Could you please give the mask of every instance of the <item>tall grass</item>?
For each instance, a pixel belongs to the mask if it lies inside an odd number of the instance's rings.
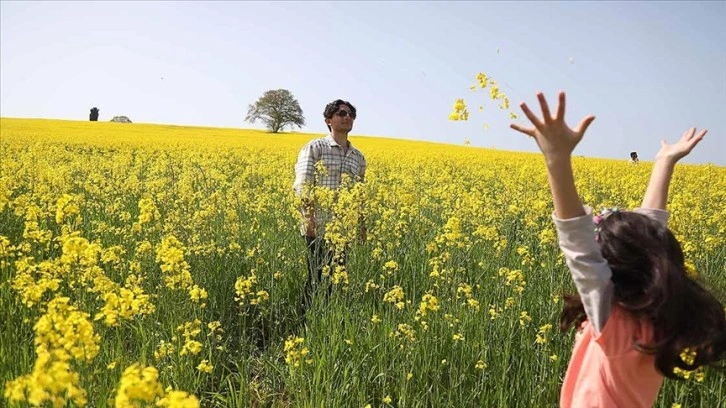
[[[32,372],[38,355],[36,322],[47,312],[48,301],[62,295],[87,316],[99,338],[100,352],[89,360],[70,359],[91,407],[116,404],[123,370],[135,362],[157,368],[161,385],[196,395],[203,406],[397,407],[460,406],[513,407],[556,406],[573,341],[573,332],[559,333],[557,322],[563,293],[575,291],[556,241],[544,168],[538,155],[352,136],[352,143],[366,154],[369,165],[366,185],[342,194],[343,199],[364,199],[368,241],[359,244],[348,235],[353,228],[345,223],[339,240],[350,244],[346,271],[339,271],[329,299],[322,286],[303,320],[299,306],[306,277],[305,246],[297,227],[296,203],[291,188],[297,150],[314,135],[276,135],[239,130],[10,119],[0,121],[0,322],[0,380],[4,385]],[[678,165],[671,190],[671,227],[682,242],[687,256],[709,287],[724,292],[726,264],[726,171],[723,167]],[[651,164],[575,158],[579,192],[588,206],[636,207],[644,191]],[[681,382],[666,380],[657,407],[726,407],[722,374],[708,370]],[[104,295],[122,289],[137,290],[136,306],[129,300],[126,318],[118,317],[118,325],[106,325]],[[169,288],[168,277],[187,270],[191,281]],[[181,353],[190,339],[202,343],[199,353]],[[161,268],[175,254],[165,242],[183,254],[182,260]],[[153,311],[142,312],[140,294],[147,295]],[[82,250],[66,245],[73,237],[85,239]],[[166,356],[159,353],[161,341],[174,346]],[[214,367],[209,374],[197,368],[204,359]],[[199,333],[181,327],[199,319]],[[207,292],[206,298],[192,295],[193,284]],[[46,290],[30,305],[28,292]],[[403,299],[385,295],[398,287]],[[48,279],[58,279],[58,286],[47,285]],[[207,325],[218,321],[223,331]]]

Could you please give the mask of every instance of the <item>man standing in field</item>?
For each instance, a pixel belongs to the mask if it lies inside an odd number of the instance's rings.
[[[356,118],[356,108],[349,102],[338,99],[326,105],[323,116],[330,133],[324,137],[313,140],[304,145],[299,153],[295,169],[296,178],[292,188],[301,201],[301,209],[302,221],[300,227],[300,233],[304,238],[307,248],[307,256],[308,276],[302,302],[303,315],[310,304],[314,286],[321,283],[324,267],[328,266],[331,275],[336,265],[345,265],[345,253],[334,253],[325,243],[325,224],[330,219],[329,215],[321,213],[319,206],[315,205],[311,192],[313,188],[322,188],[337,190],[340,186],[346,173],[354,183],[364,181],[367,162],[363,154],[350,143],[348,135]],[[365,227],[360,225],[360,239],[365,240]],[[328,296],[333,288],[328,284]]]

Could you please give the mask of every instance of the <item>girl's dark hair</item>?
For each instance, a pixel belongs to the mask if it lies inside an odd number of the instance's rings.
[[[325,119],[331,119],[333,116],[339,109],[341,105],[345,105],[349,107],[354,119],[357,115],[357,110],[352,104],[344,100],[338,99],[334,101],[327,104],[324,110],[323,115]],[[328,124],[328,129],[331,130],[331,128]]]
[[[714,363],[726,357],[726,317],[723,304],[712,294],[696,281],[687,275],[681,246],[670,230],[659,222],[639,213],[625,211],[612,213],[601,222],[598,234],[602,254],[612,270],[612,282],[614,286],[614,297],[613,301],[637,319],[642,319],[652,324],[654,336],[652,344],[634,344],[637,350],[655,355],[656,368],[666,377],[677,378],[673,368],[691,371],[698,367]],[[564,308],[560,317],[560,328],[565,331],[574,324],[578,326],[587,318],[580,297],[576,295],[566,295]],[[693,360],[681,358],[681,354],[686,348],[695,353]]]

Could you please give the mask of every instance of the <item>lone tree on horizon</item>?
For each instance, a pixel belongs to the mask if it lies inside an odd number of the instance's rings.
[[[99,110],[97,107],[93,107],[90,112],[90,121],[98,121],[99,114]]]
[[[249,105],[247,114],[245,121],[252,123],[260,119],[272,133],[277,133],[282,130],[287,126],[296,126],[300,128],[305,125],[305,121],[302,110],[298,102],[288,90],[284,89],[268,90],[253,104]]]

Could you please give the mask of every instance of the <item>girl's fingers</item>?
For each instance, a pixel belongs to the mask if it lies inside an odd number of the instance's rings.
[[[580,134],[584,134],[589,126],[594,120],[596,116],[590,115],[582,120],[575,131],[576,133]]]
[[[540,91],[537,95],[541,108],[544,119],[544,122],[548,124],[552,121],[552,117],[546,100],[544,96]]]
[[[536,129],[532,128],[525,128],[520,126],[520,125],[512,123],[510,126],[511,128],[527,135],[531,137],[535,137],[535,135]]]
[[[559,101],[557,109],[556,118],[557,121],[564,121],[565,111],[565,104],[566,106],[565,99],[565,93],[560,91],[559,96]]]
[[[696,127],[693,127],[688,129],[683,133],[682,138],[682,140],[688,141],[688,140],[692,139],[695,134]]]
[[[540,129],[543,125],[539,119],[533,114],[526,104],[526,103],[523,102],[520,106],[523,111],[527,117],[537,129]]]
[[[695,134],[696,129],[694,126],[687,131],[687,135],[686,140],[688,140],[692,139]]]
[[[702,131],[698,133],[695,137],[691,138],[689,142],[690,142],[689,150],[693,149],[703,138],[707,132],[707,130],[702,130]]]

